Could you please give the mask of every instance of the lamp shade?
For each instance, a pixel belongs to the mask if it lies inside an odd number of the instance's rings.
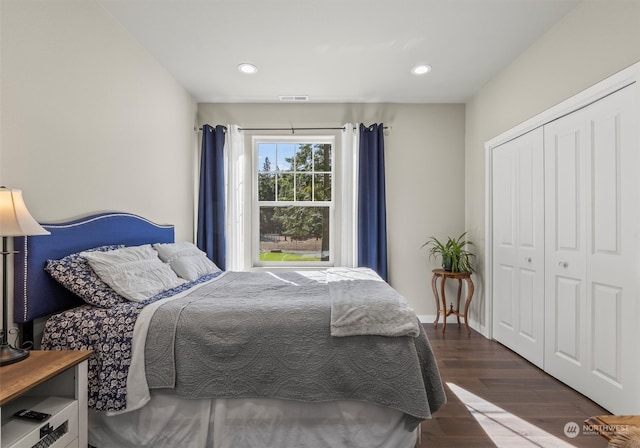
[[[21,190],[11,189],[4,187],[0,187],[0,236],[4,237],[13,236],[42,235],[51,234],[41,226],[38,223],[30,214],[23,200]]]

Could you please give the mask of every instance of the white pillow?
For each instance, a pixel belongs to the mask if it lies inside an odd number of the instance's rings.
[[[81,256],[85,258],[96,274],[113,289],[124,297],[132,301],[141,301],[186,282],[185,280],[178,277],[171,267],[160,260],[157,253],[148,243],[147,245],[127,247],[107,252],[82,252]]]
[[[206,256],[206,253],[197,248],[193,243],[187,242],[180,242],[176,243],[167,243],[163,244],[159,243],[152,245],[157,250],[161,260],[169,264],[178,276],[189,281],[193,281],[204,275],[219,272],[220,270],[215,263]]]

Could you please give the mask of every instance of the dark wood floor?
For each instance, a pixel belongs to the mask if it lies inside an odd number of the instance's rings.
[[[582,422],[589,416],[609,413],[582,395],[558,381],[495,341],[490,341],[474,331],[469,338],[463,325],[459,330],[457,324],[448,324],[445,335],[441,333],[442,323],[436,331],[432,324],[424,324],[436,357],[447,394],[448,403],[429,420],[422,423],[419,448],[474,447],[515,447],[524,446],[537,447],[562,446],[563,442],[577,447],[594,448],[603,448],[607,446],[606,440],[597,435],[582,433]],[[502,436],[494,443],[468,409],[445,384],[452,383],[506,411],[504,415],[487,414],[490,422],[500,429]],[[512,414],[555,437],[541,437],[529,428],[520,429]],[[575,422],[580,426],[580,434],[574,438],[567,437],[564,432],[566,423]],[[501,420],[506,415],[509,419],[505,422]]]

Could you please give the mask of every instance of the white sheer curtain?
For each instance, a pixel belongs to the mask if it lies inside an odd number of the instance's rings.
[[[359,135],[354,124],[346,123],[342,132],[339,150],[336,160],[337,164],[336,168],[338,183],[336,213],[338,231],[336,264],[348,267],[355,267],[357,263],[357,178],[358,141]]]
[[[241,271],[246,269],[246,252],[245,241],[251,242],[250,233],[247,239],[247,234],[250,230],[247,223],[247,218],[251,212],[251,204],[247,200],[247,194],[250,202],[251,192],[251,148],[245,148],[245,133],[236,125],[227,125],[228,130],[225,145],[226,203],[226,229],[227,259],[227,270]]]

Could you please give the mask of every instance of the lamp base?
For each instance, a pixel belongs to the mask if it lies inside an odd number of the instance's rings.
[[[17,349],[12,347],[8,344],[0,344],[0,366],[2,366],[18,362],[28,357],[29,355],[29,351],[21,349]]]

